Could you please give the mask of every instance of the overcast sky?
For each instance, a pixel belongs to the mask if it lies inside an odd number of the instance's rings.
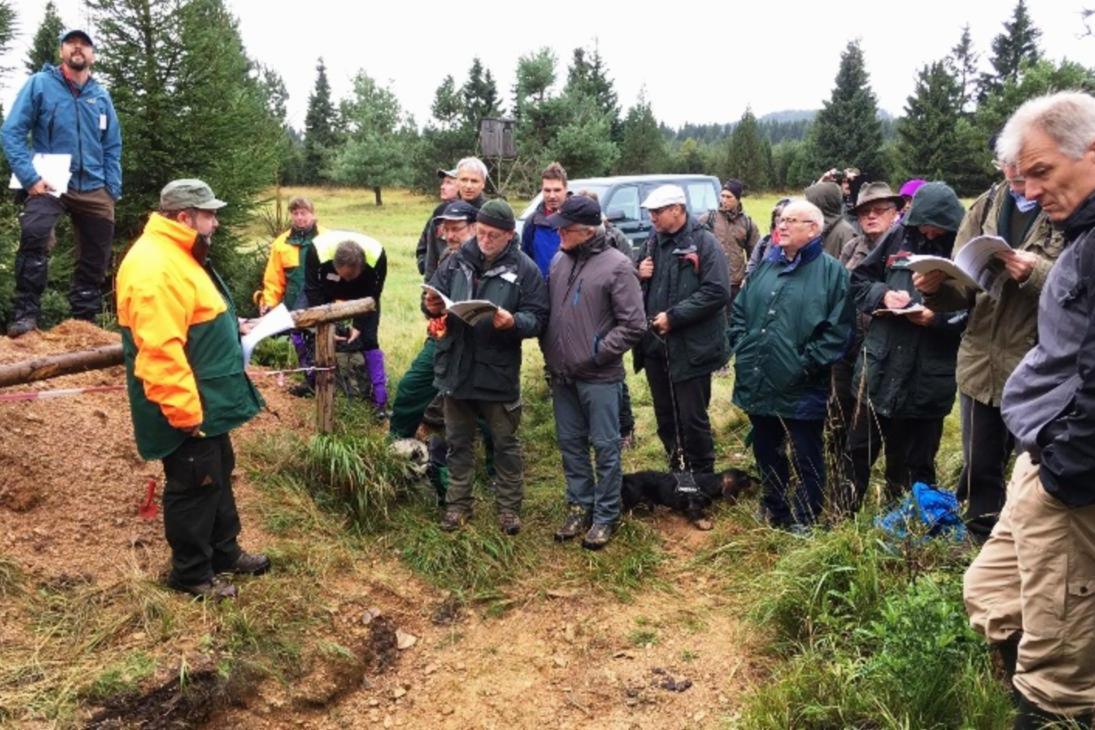
[[[556,51],[560,86],[574,47],[597,44],[615,83],[624,113],[643,88],[658,118],[673,127],[689,122],[724,122],[737,120],[749,105],[758,116],[778,110],[818,108],[831,92],[841,52],[849,39],[861,39],[873,87],[881,107],[898,117],[913,86],[917,67],[946,55],[968,21],[984,66],[994,37],[1011,14],[1014,2],[964,3],[953,0],[859,3],[781,1],[749,3],[696,3],[692,6],[627,3],[503,3],[480,0],[461,12],[459,3],[424,1],[360,4],[328,0],[226,0],[238,19],[244,43],[252,58],[279,71],[288,87],[290,123],[301,128],[309,94],[314,84],[316,59],[324,56],[336,99],[349,93],[351,76],[361,69],[392,88],[420,126],[429,120],[434,91],[447,73],[461,83],[473,58],[478,55],[495,76],[501,97],[509,104],[517,59],[546,45]],[[1095,37],[1082,38],[1081,7],[1095,5],[1094,0],[1026,0],[1035,24],[1042,30],[1041,48],[1051,59],[1069,58],[1095,67]],[[20,32],[4,65],[15,68],[5,80],[0,99],[7,109],[22,82],[25,53],[43,15],[43,0],[14,0]],[[80,25],[86,20],[81,0],[54,0],[67,24]]]

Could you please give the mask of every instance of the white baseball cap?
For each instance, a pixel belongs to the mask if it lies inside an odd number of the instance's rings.
[[[652,191],[646,198],[640,206],[647,209],[657,209],[676,204],[686,205],[687,202],[685,194],[681,187],[671,184],[666,184],[660,186]]]

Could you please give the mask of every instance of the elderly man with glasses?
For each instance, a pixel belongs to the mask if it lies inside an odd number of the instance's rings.
[[[853,311],[849,293],[849,274],[837,260],[824,253],[822,232],[825,219],[820,209],[803,199],[792,200],[784,207],[779,223],[779,238],[745,284],[733,305],[730,333],[734,345],[735,365],[734,403],[748,414],[753,427],[753,452],[763,483],[762,516],[773,526],[800,531],[808,528],[821,515],[826,480],[823,453],[823,427],[830,384],[830,367],[843,355],[852,331]],[[788,447],[798,483],[797,488],[792,487]]]

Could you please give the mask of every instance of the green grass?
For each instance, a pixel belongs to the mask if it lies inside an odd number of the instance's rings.
[[[330,611],[331,586],[364,583],[364,574],[394,557],[427,584],[452,592],[453,600],[479,608],[488,618],[557,593],[592,595],[625,603],[655,591],[681,603],[680,622],[666,628],[638,620],[626,638],[635,646],[655,645],[673,629],[703,637],[709,618],[691,611],[678,577],[699,571],[725,594],[733,614],[751,622],[767,641],[766,673],[742,699],[742,722],[748,727],[1001,727],[1007,724],[1007,694],[990,676],[985,645],[966,628],[958,578],[970,554],[942,544],[883,546],[868,517],[804,539],[758,525],[755,499],[716,510],[716,527],[703,549],[682,560],[651,517],[628,517],[611,545],[597,554],[551,540],[565,510],[560,460],[539,349],[531,342],[524,347],[522,436],[526,465],[525,528],[517,538],[501,536],[482,469],[477,477],[477,512],[470,529],[451,535],[438,530],[436,498],[428,484],[413,480],[387,451],[384,427],[371,420],[367,408],[340,400],[336,433],[322,437],[287,432],[238,440],[241,468],[258,488],[252,513],[274,537],[265,547],[279,567],[269,575],[245,582],[238,601],[208,606],[183,599],[137,568],[102,583],[36,580],[0,554],[0,616],[28,630],[0,645],[0,723],[74,726],[90,703],[146,691],[151,678],[165,673],[185,679],[213,667],[225,686],[246,687],[265,675],[290,684],[318,665],[349,666]],[[385,206],[377,209],[368,190],[285,189],[281,195],[310,194],[322,225],[363,231],[383,242],[390,258],[380,334],[392,392],[426,336],[413,248],[434,200],[399,191],[384,191]],[[732,376],[714,380],[711,409],[719,466],[751,467],[745,418],[730,404]],[[629,375],[639,446],[623,455],[625,472],[664,464],[644,377]],[[960,468],[957,417],[946,422],[939,464],[945,481]],[[261,361],[277,367],[293,366],[296,357],[284,339],[261,344]],[[745,197],[746,208],[764,232],[774,196]],[[248,234],[259,249],[270,242],[258,224]],[[460,642],[463,629],[450,632],[450,642]],[[679,656],[686,663],[697,655],[689,649]]]

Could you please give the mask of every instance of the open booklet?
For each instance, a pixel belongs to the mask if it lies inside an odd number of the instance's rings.
[[[993,299],[998,299],[1005,283],[1010,278],[1005,269],[1004,262],[996,256],[997,253],[1012,250],[1005,240],[996,236],[979,236],[966,243],[960,250],[953,260],[938,256],[924,255],[911,255],[908,260],[909,268],[917,272],[941,271],[967,288],[985,290]]]
[[[443,301],[448,312],[458,317],[469,325],[473,326],[486,319],[493,318],[494,313],[498,310],[498,306],[487,300],[470,300],[454,302],[437,289],[427,284],[421,284],[422,288],[439,296]]]
[[[877,309],[872,312],[872,316],[896,315],[900,316],[925,311],[926,307],[919,303],[915,303],[903,308],[881,308]]]

